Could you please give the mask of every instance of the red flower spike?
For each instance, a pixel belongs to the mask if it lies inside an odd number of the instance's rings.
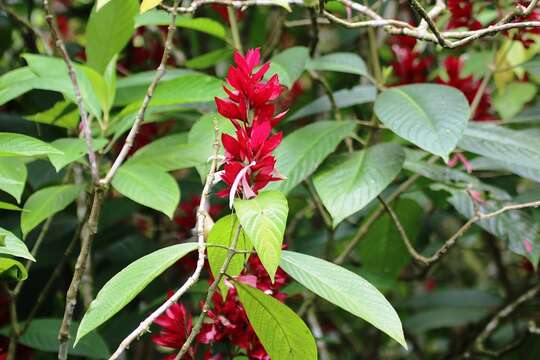
[[[236,66],[231,66],[225,81],[232,88],[224,87],[228,99],[215,98],[216,104],[219,113],[230,120],[236,128],[235,136],[223,134],[222,141],[225,152],[225,162],[223,170],[220,175],[227,187],[217,194],[222,197],[229,197],[229,203],[231,207],[236,196],[247,198],[253,197],[270,182],[282,180],[275,167],[276,161],[272,153],[282,140],[282,133],[272,135],[272,129],[285,116],[286,110],[275,116],[276,107],[273,102],[281,95],[283,88],[279,82],[278,76],[274,75],[267,81],[262,80],[271,65],[268,63],[260,65],[261,58],[259,49],[250,49],[244,57],[236,51],[233,57]]]

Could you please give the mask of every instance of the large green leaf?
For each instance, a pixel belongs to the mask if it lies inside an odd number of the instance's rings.
[[[396,144],[388,143],[373,146],[365,150],[349,154],[339,155],[329,159],[317,172],[313,178],[313,184],[324,205],[332,217],[334,227],[338,225],[341,221],[365,207],[385,189],[399,173],[402,167],[405,155],[400,146]]]
[[[155,76],[155,70],[149,71],[141,72],[118,79],[116,83],[116,90],[115,105],[127,105],[135,101],[140,100],[144,97],[149,86]],[[188,74],[194,74],[194,71],[183,69],[168,69],[160,82],[160,84]]]
[[[384,91],[377,97],[374,110],[380,120],[393,132],[423,149],[440,156],[447,161],[450,153],[454,150],[466,127],[470,112],[468,101],[460,91],[452,87],[435,84],[415,84],[393,87]]]
[[[203,32],[221,39],[225,39],[226,35],[226,31],[223,25],[219,22],[209,18],[199,17],[193,18],[189,16],[177,16],[176,21],[176,26],[179,27]],[[137,16],[135,20],[136,27],[154,25],[164,26],[170,24],[170,15],[168,12],[161,10],[153,10]]]
[[[237,217],[234,215],[227,215],[216,222],[208,234],[207,247],[208,261],[212,273],[215,279],[227,257],[228,252],[227,248],[231,247],[232,242],[238,230],[239,224]],[[234,277],[241,273],[245,263],[249,257],[249,254],[235,254],[232,259],[227,269],[227,275]],[[240,229],[239,236],[235,250],[248,251],[252,250],[253,246],[250,241],[246,236],[244,231]],[[224,299],[228,290],[222,280],[219,285]]]
[[[151,104],[158,105],[164,105],[188,103],[209,102],[213,102],[215,97],[223,95],[222,82],[220,79],[204,74],[194,73],[179,77],[175,79],[160,83],[155,92],[152,99]]]
[[[235,286],[237,290],[239,299],[258,338],[271,359],[276,360],[317,360],[317,347],[314,338],[306,324],[289,308],[278,300],[257,289],[235,281]]]
[[[184,256],[197,248],[198,243],[184,243],[163,248],[145,256],[135,261],[119,272],[104,285],[92,302],[88,310],[84,316],[78,329],[75,344],[79,343],[84,336],[98,327],[109,319],[122,309],[152,281],[177,261]]]
[[[284,195],[278,191],[263,191],[255,198],[248,200],[236,200],[234,206],[240,223],[246,234],[253,244],[262,263],[273,282],[276,271],[279,263],[282,244],[288,213],[288,204]]]
[[[62,152],[49,144],[35,138],[25,135],[14,133],[10,133],[0,132],[0,157],[32,156],[36,156],[54,154],[62,155]]]
[[[375,87],[371,85],[359,85],[349,89],[342,89],[335,92],[333,94],[336,104],[338,108],[346,108],[354,105],[358,105],[375,101],[377,91]],[[309,103],[298,110],[291,116],[286,119],[289,121],[332,110],[331,103],[327,95],[325,95]]]
[[[225,59],[231,58],[233,51],[228,48],[223,48],[221,49],[215,50],[196,57],[194,57],[186,61],[185,66],[191,69],[205,69],[210,67]]]
[[[26,280],[28,277],[28,273],[26,269],[22,263],[15,259],[0,256],[0,280],[5,279],[20,281]]]
[[[369,75],[366,64],[361,57],[354,53],[339,52],[330,54],[315,59],[311,59],[306,63],[306,68],[314,70],[331,71],[348,73],[366,76]]]
[[[57,172],[70,163],[83,157],[87,152],[87,145],[85,140],[80,138],[62,138],[56,140],[51,143],[54,147],[63,152],[63,154],[50,154],[49,159],[55,168]],[[101,150],[107,143],[107,139],[93,139],[93,145],[94,151]]]
[[[281,145],[276,149],[275,153],[277,161],[277,166],[280,172],[287,177],[287,180],[271,184],[270,188],[275,188],[287,193],[297,185],[313,173],[328,155],[334,151],[339,143],[345,138],[354,134],[354,130],[356,126],[355,122],[345,121],[341,122],[331,121],[321,121],[303,127],[289,135],[285,137]]]
[[[411,259],[403,240],[390,216],[385,212],[370,228],[370,230],[360,243],[358,247],[363,270],[373,274],[394,280],[398,277],[402,269],[409,263]],[[415,243],[416,238],[420,230],[421,218],[423,213],[422,209],[417,202],[409,199],[401,199],[392,206],[398,217],[411,242]]]
[[[309,57],[309,52],[307,48],[303,47],[291,47],[272,57],[271,62],[270,69],[266,76],[269,77],[276,73],[279,77],[280,83],[289,88],[291,88],[295,81],[298,79],[305,69],[306,63]]]
[[[538,182],[540,182],[540,167],[536,168],[525,165],[514,163],[516,162],[502,161],[485,157],[475,157],[471,162],[472,167],[476,171],[490,170],[495,171],[509,171],[514,173],[522,177]]]
[[[23,57],[37,77],[33,84],[33,88],[46,90],[57,91],[63,93],[65,97],[75,103],[77,101],[73,85],[69,76],[65,62],[60,58],[48,56],[32,54],[24,54]],[[88,111],[93,115],[99,118],[101,117],[101,109],[104,109],[107,104],[106,95],[106,86],[101,75],[90,67],[78,64],[74,64],[74,68],[84,104]]]
[[[470,123],[465,132],[463,137],[459,143],[459,147],[465,150],[494,159],[532,168],[533,169],[540,169],[540,143],[536,137],[525,132],[508,129],[499,126],[488,124],[478,124]]]
[[[0,190],[4,191],[13,196],[19,203],[24,189],[27,176],[27,169],[25,163],[19,159],[15,158],[3,158],[0,162]]]
[[[32,256],[24,242],[18,238],[11,232],[7,230],[0,227],[0,238],[3,238],[3,240],[0,244],[0,254],[10,255],[12,256],[19,257],[35,261],[34,257]]]
[[[59,101],[49,109],[32,115],[26,115],[24,118],[31,121],[52,125],[69,129],[73,129],[76,128],[79,121],[79,112],[76,104],[70,101]]]
[[[407,349],[407,346],[398,314],[386,299],[375,287],[358,275],[344,268],[324,260],[307,255],[288,251],[283,251],[280,265],[288,274],[307,288],[328,301],[367,321],[391,337]]]
[[[134,19],[138,11],[138,0],[110,0],[107,4],[103,5],[98,11],[94,8],[87,23],[86,32],[86,37],[87,41],[86,52],[88,60],[88,65],[102,74],[113,57],[120,52],[127,43],[133,34],[135,23]]]
[[[123,195],[138,203],[162,212],[172,219],[172,218],[180,200],[180,189],[175,179],[160,167],[152,164],[131,164],[127,163],[120,167],[112,182],[113,187]]]
[[[45,318],[33,319],[28,328],[18,340],[22,344],[38,351],[53,353],[57,353],[59,348],[58,333],[63,319]],[[79,323],[74,321],[70,329],[70,338],[68,342],[68,355],[77,356],[95,359],[109,359],[110,353],[106,343],[100,335],[94,332],[90,334],[73,348],[74,339]],[[1,335],[8,336],[10,332],[9,326],[0,330]]]
[[[41,189],[31,195],[26,201],[24,205],[24,210],[21,217],[21,229],[24,237],[39,224],[47,218],[64,209],[77,198],[84,189],[84,185],[59,185]]]
[[[19,207],[13,204],[8,203],[3,201],[0,201],[0,209],[6,210],[17,211],[22,211],[22,208]]]
[[[216,132],[214,126],[214,120],[216,121],[218,129],[218,139],[221,139],[221,133],[234,134],[235,129],[231,122],[217,113],[209,113],[202,116],[191,128],[188,135],[188,144],[201,149],[201,158],[205,163],[205,164],[198,166],[197,169],[203,181],[207,175],[210,163],[209,161],[213,155],[213,146],[216,135]],[[223,149],[221,145],[218,151],[219,151],[219,155],[223,155]]]
[[[189,144],[185,142],[186,133],[180,133],[167,136],[159,139],[153,142],[139,150],[130,158],[126,164],[149,165],[157,166],[166,171],[174,170],[192,167],[204,164],[208,161],[208,156],[205,157],[205,144],[197,143],[193,144]]]

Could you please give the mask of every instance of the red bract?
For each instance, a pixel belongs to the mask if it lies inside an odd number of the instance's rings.
[[[224,300],[219,292],[213,296],[214,309],[207,313],[212,322],[204,325],[202,330],[197,339],[201,343],[208,344],[218,342],[226,342],[235,345],[244,350],[250,359],[266,360],[270,359],[257,337],[251,325],[243,308],[238,299],[236,289],[230,288]],[[286,284],[288,279],[286,274],[279,268],[277,272],[273,284],[269,277],[259,259],[256,255],[252,255],[248,261],[247,267],[242,276],[238,277],[238,280],[265,292],[281,301],[285,301],[286,295],[278,291]]]
[[[448,0],[447,7],[451,14],[450,20],[447,27],[450,29],[465,27],[471,30],[479,30],[482,26],[480,22],[474,18],[473,11],[473,1],[467,0]]]
[[[187,313],[185,306],[182,304],[175,303],[167,309],[165,313],[158,317],[154,322],[156,324],[162,328],[158,334],[152,336],[151,339],[157,345],[172,349],[179,349],[181,348],[192,329],[192,319],[191,314]],[[174,353],[165,357],[164,360],[174,359],[177,354]],[[191,356],[186,355],[186,359],[191,359]],[[170,297],[172,293],[170,291],[169,296]]]
[[[449,56],[445,59],[444,64],[448,76],[448,80],[438,77],[436,78],[436,82],[457,88],[464,93],[470,104],[473,102],[481,83],[481,80],[475,78],[471,75],[464,77],[461,76],[461,72],[464,62],[462,57]],[[485,90],[481,97],[474,115],[473,116],[473,120],[480,121],[493,120],[493,116],[490,114],[491,102],[491,98],[487,90]]]
[[[272,134],[272,128],[285,116],[286,112],[275,115],[276,106],[273,102],[279,97],[283,89],[279,82],[278,76],[274,75],[267,81],[262,81],[271,64],[266,63],[259,67],[260,63],[260,49],[250,49],[244,57],[236,51],[233,57],[236,65],[230,68],[226,79],[228,84],[232,88],[224,87],[228,99],[215,98],[216,104],[219,113],[230,120],[236,128],[236,138],[227,134],[222,134],[222,141],[225,151],[225,162],[223,170],[220,175],[227,187],[217,194],[222,197],[229,197],[231,207],[235,196],[241,196],[245,198],[252,198],[271,181],[277,181],[282,179],[275,167],[276,162],[272,152],[281,143],[282,133]]]
[[[413,38],[404,36],[394,36],[391,41],[392,45],[392,51],[394,52],[396,59],[391,65],[395,75],[398,79],[398,85],[426,82],[429,70],[433,62],[433,57],[424,55],[414,50],[417,41]]]

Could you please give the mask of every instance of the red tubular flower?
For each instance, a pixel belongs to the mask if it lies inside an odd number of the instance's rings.
[[[467,28],[471,30],[477,30],[482,27],[481,23],[477,20],[475,18],[473,14],[473,2],[469,0],[448,0],[447,6],[449,11],[451,14],[450,20],[447,27],[448,29],[463,28],[461,27]]]
[[[433,57],[423,55],[414,49],[417,41],[413,38],[405,36],[395,36],[391,39],[392,49],[397,59],[391,63],[395,76],[399,79],[397,85],[426,82],[430,68],[433,62]]]
[[[439,77],[436,78],[436,82],[457,88],[462,91],[470,103],[473,102],[481,83],[481,80],[475,78],[471,75],[464,77],[461,76],[461,72],[464,62],[462,57],[449,56],[445,59],[444,64],[448,77],[448,81]],[[491,102],[491,98],[488,92],[484,91],[481,98],[474,115],[473,116],[473,120],[480,121],[484,121],[493,120],[493,116],[490,114]]]
[[[271,181],[278,181],[282,179],[276,169],[276,161],[272,153],[282,140],[282,133],[272,134],[272,128],[285,116],[286,111],[275,115],[276,109],[274,102],[281,94],[283,90],[277,75],[273,75],[268,81],[263,81],[263,77],[268,71],[270,64],[266,63],[260,66],[260,49],[250,49],[245,56],[235,51],[234,59],[236,66],[232,66],[229,70],[226,80],[230,88],[224,85],[224,89],[228,96],[227,99],[215,98],[216,104],[219,113],[230,120],[236,128],[236,137],[226,134],[222,134],[222,141],[225,151],[225,163],[220,175],[227,187],[217,194],[222,197],[229,197],[231,207],[235,196],[253,197]]]
[[[214,308],[207,313],[212,322],[204,325],[197,339],[199,343],[209,344],[219,342],[225,342],[235,345],[244,350],[250,359],[267,360],[271,360],[257,337],[237,296],[237,292],[234,288],[230,288],[224,300],[219,292],[213,296],[213,300]],[[281,301],[285,301],[286,295],[279,292],[280,288],[286,285],[288,280],[287,276],[279,267],[276,274],[274,283],[272,283],[269,277],[259,259],[256,255],[252,255],[248,260],[247,268],[237,280],[259,289],[276,298]]]
[[[157,345],[172,349],[179,349],[181,348],[192,329],[192,319],[191,314],[187,313],[185,306],[182,304],[175,303],[167,309],[165,313],[158,317],[154,322],[154,323],[163,328],[158,334],[152,336],[151,340]],[[176,354],[174,353],[165,357],[164,360],[170,360],[175,358]],[[187,355],[187,359],[191,359],[191,356]],[[169,297],[173,294],[170,291]]]

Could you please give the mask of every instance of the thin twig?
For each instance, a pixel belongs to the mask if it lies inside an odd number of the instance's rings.
[[[205,225],[208,214],[206,210],[208,202],[208,198],[213,185],[214,175],[217,167],[217,163],[219,148],[219,141],[217,124],[215,124],[215,137],[213,145],[213,155],[210,169],[205,182],[197,212],[197,225],[196,230],[198,241],[198,258],[196,267],[194,272],[178,290],[165,302],[157,309],[140,323],[138,327],[131,332],[121,343],[109,360],[118,359],[123,352],[128,348],[131,343],[147,330],[154,321],[171,306],[192,286],[198,281],[204,264],[205,254]]]
[[[437,26],[430,15],[421,5],[417,0],[408,0],[410,5],[423,19],[423,20],[427,22],[428,26],[431,30],[435,36],[440,45],[444,47],[448,47],[448,41],[441,34]]]
[[[145,96],[123,146],[110,169],[104,178],[100,180],[100,185],[108,185],[112,180],[114,176],[126,158],[132,146],[140,127],[144,120],[145,114],[158,84],[165,74],[166,70],[166,65],[173,45],[172,42],[175,30],[176,30],[176,18],[179,6],[179,0],[175,0],[173,7],[171,9],[171,17],[161,60],[154,77],[146,92]]]
[[[538,284],[526,291],[516,299],[507,305],[498,312],[495,315],[487,324],[473,342],[474,350],[472,350],[487,354],[497,355],[500,351],[488,350],[485,345],[486,340],[490,337],[499,326],[500,322],[515,312],[520,306],[536,297],[540,291],[540,284]],[[470,352],[466,352],[464,357],[470,357]]]
[[[81,248],[76,262],[72,279],[66,295],[65,309],[60,329],[58,335],[59,345],[58,360],[67,360],[69,334],[74,312],[77,302],[77,297],[81,280],[86,268],[87,260],[90,253],[93,241],[97,232],[100,215],[103,201],[105,196],[106,190],[102,188],[96,187],[93,194],[92,204],[88,219],[83,226],[81,233]]]
[[[190,333],[176,357],[175,360],[179,360],[186,354],[195,338],[201,330],[204,320],[210,308],[210,304],[213,296],[217,290],[219,284],[223,278],[231,261],[235,254],[235,251],[229,250],[226,258],[219,272],[210,286],[203,306],[202,311],[197,320]],[[236,248],[241,230],[241,226],[238,225],[231,243],[231,248],[234,249]]]
[[[46,19],[54,39],[57,48],[66,65],[71,83],[74,91],[81,120],[82,129],[87,147],[87,151],[93,182],[97,183],[99,179],[99,171],[96,156],[94,151],[92,134],[91,130],[91,126],[88,115],[84,107],[83,100],[74,65],[70,58],[58,27],[56,21],[52,8],[52,4],[47,0],[43,0],[43,5],[46,15]]]

